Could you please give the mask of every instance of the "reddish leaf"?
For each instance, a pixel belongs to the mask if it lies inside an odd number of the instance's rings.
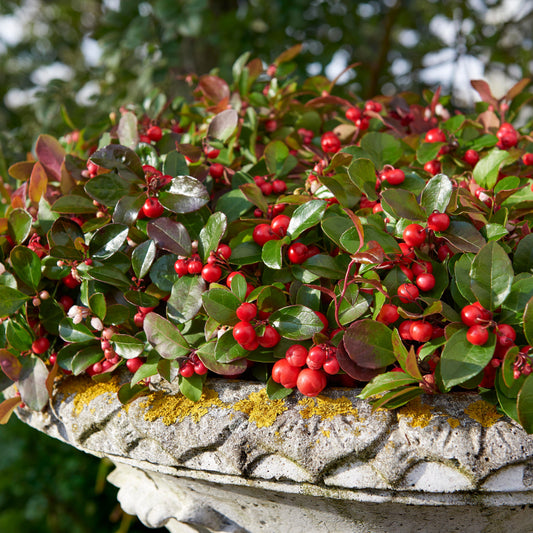
[[[250,83],[256,79],[263,71],[263,63],[259,58],[255,58],[249,62],[246,66],[249,72],[248,83]]]
[[[65,156],[65,150],[55,138],[49,135],[41,134],[37,140],[35,150],[38,160],[45,168],[50,177],[57,181],[60,181],[61,171],[61,164],[63,163]]]
[[[14,164],[9,167],[8,171],[11,176],[17,180],[22,181],[27,181],[30,177],[33,167],[36,163],[33,161],[23,161]]]
[[[299,43],[284,51],[274,60],[274,65],[278,65],[282,63],[290,61],[300,53],[303,45]]]
[[[345,106],[351,107],[352,105],[350,102],[340,97],[332,95],[328,95],[326,96],[322,96],[315,98],[311,100],[306,103],[306,107],[320,107],[327,104]]]
[[[67,162],[63,162],[60,169],[61,177],[60,185],[61,189],[61,193],[64,195],[68,195],[71,191],[76,185],[76,181],[75,180],[67,168],[66,163]]]
[[[341,369],[353,378],[362,381],[369,381],[379,374],[384,372],[386,368],[373,369],[361,367],[354,362],[348,355],[344,347],[342,341],[337,348],[337,358]]]
[[[478,122],[484,126],[486,132],[491,129],[495,129],[500,127],[500,121],[497,115],[492,111],[487,110],[481,113],[478,117]]]
[[[18,359],[15,356],[5,349],[0,349],[0,367],[3,371],[7,377],[16,382],[19,378],[22,366]]]
[[[482,80],[471,80],[471,85],[478,93],[483,101],[491,104],[497,107],[498,101],[492,94],[490,87],[486,81]]]
[[[38,204],[46,189],[48,181],[46,172],[43,166],[39,161],[33,167],[30,178],[28,191],[31,202]]]
[[[14,397],[4,400],[0,405],[0,424],[3,425],[9,421],[10,417],[14,410],[21,401],[19,397]]]
[[[523,92],[523,91],[532,80],[529,78],[524,78],[518,82],[512,87],[507,92],[503,98],[510,101]]]
[[[46,388],[50,397],[52,397],[53,393],[54,381],[57,375],[59,368],[57,361],[54,364],[47,377],[45,383]]]
[[[439,101],[440,94],[441,92],[441,86],[439,86],[435,92],[432,98],[430,106],[431,114],[433,115],[435,111],[435,109]]]
[[[205,97],[214,102],[218,102],[226,98],[229,99],[230,93],[229,87],[225,81],[217,76],[209,75],[200,76],[199,85],[199,89],[201,90]]]
[[[26,206],[26,202],[28,185],[26,181],[17,189],[11,194],[11,205],[13,209],[22,208],[24,209]]]

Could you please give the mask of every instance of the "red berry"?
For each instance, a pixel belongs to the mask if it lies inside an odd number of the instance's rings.
[[[265,122],[265,130],[270,133],[274,132],[277,128],[277,121],[272,119],[270,119]]]
[[[202,361],[198,360],[193,363],[194,371],[197,375],[203,375],[207,373],[208,371],[207,367],[206,367]]]
[[[233,329],[233,336],[236,342],[242,346],[248,345],[252,343],[257,338],[256,333],[253,327],[250,323],[245,321],[241,321],[236,324]]]
[[[181,277],[187,274],[188,274],[188,266],[187,261],[182,259],[178,259],[174,264],[174,268],[179,277]]]
[[[255,304],[246,302],[240,305],[236,310],[236,314],[240,321],[249,322],[256,317],[257,313],[257,308]]]
[[[275,179],[272,183],[272,192],[275,194],[282,194],[287,191],[287,186],[285,182],[283,180],[279,179]]]
[[[366,101],[366,102],[364,107],[365,111],[372,111],[378,113],[382,110],[382,105],[378,102],[371,100]]]
[[[135,325],[140,328],[144,328],[143,327],[145,316],[142,312],[137,312],[134,316],[133,320]]]
[[[233,279],[236,275],[242,276],[244,280],[245,279],[243,275],[239,272],[232,272],[227,276],[226,281],[226,286],[227,284],[228,288],[231,288],[231,283]]]
[[[68,288],[73,289],[77,287],[82,283],[73,277],[71,273],[70,273],[62,279],[63,284]]]
[[[330,375],[334,375],[338,373],[340,369],[340,365],[335,355],[329,355],[323,365],[323,369],[326,373]]]
[[[426,235],[426,230],[419,224],[413,223],[405,227],[402,237],[406,244],[410,247],[418,247],[425,241]]]
[[[135,373],[144,363],[145,362],[143,358],[139,357],[135,357],[135,358],[128,359],[126,362],[126,366],[131,373]]]
[[[452,256],[453,254],[448,245],[444,244],[439,247],[437,251],[437,255],[440,261],[443,261],[448,257]]]
[[[414,321],[410,326],[410,333],[411,337],[414,341],[421,342],[425,342],[429,341],[432,337],[433,327],[429,323],[421,321]]]
[[[533,165],[533,153],[526,153],[522,156],[522,160],[524,164],[528,166]]]
[[[198,259],[191,259],[187,264],[187,269],[189,274],[193,275],[197,275],[201,273],[203,269],[203,265],[201,261]]]
[[[326,361],[327,355],[326,351],[320,346],[313,346],[309,351],[306,361],[308,367],[312,369],[317,370],[321,369],[325,361]]]
[[[288,361],[290,365],[297,367],[301,367],[305,365],[308,354],[307,350],[304,346],[296,344],[287,349],[285,356],[286,360]]]
[[[345,117],[349,120],[354,122],[361,117],[361,113],[362,113],[360,109],[356,107],[349,107],[345,113]]]
[[[264,348],[271,348],[277,345],[281,338],[279,334],[275,328],[269,325],[266,325],[263,335],[257,337],[260,346]]]
[[[423,291],[428,291],[432,290],[435,286],[436,281],[434,276],[430,273],[421,273],[416,278],[415,282],[418,288]]]
[[[221,255],[226,260],[230,258],[232,253],[232,250],[230,246],[226,244],[220,244],[217,248],[217,254]]]
[[[327,153],[334,153],[338,152],[341,148],[341,143],[339,139],[334,132],[329,131],[324,133],[321,138],[321,146],[323,151]]]
[[[424,166],[424,170],[430,174],[433,175],[439,174],[441,170],[441,165],[439,161],[437,160],[431,160],[427,162],[426,162]]]
[[[495,332],[497,337],[497,341],[498,345],[502,346],[507,348],[513,345],[516,338],[516,332],[513,327],[507,324],[498,324],[495,329]]]
[[[50,344],[49,340],[45,337],[41,337],[33,341],[31,348],[34,354],[42,354],[46,352],[49,348]]]
[[[149,138],[151,141],[158,142],[162,137],[162,131],[160,127],[156,125],[152,126],[147,130],[146,134]]]
[[[266,181],[264,177],[262,176],[257,175],[253,177],[255,184],[259,187],[265,183]]]
[[[286,388],[293,388],[296,386],[298,377],[300,373],[300,368],[290,365],[286,359],[279,359],[274,365],[272,369],[272,378],[275,382],[280,384]]]
[[[267,242],[271,240],[275,240],[279,238],[274,232],[269,224],[263,223],[259,224],[254,228],[252,236],[254,241],[260,246],[263,246]]]
[[[446,142],[446,137],[443,131],[437,128],[436,128],[428,130],[425,137],[425,142],[431,143],[440,142]]]
[[[383,173],[383,178],[391,185],[398,185],[404,182],[405,178],[405,173],[400,169],[392,169]]]
[[[220,152],[220,150],[215,148],[206,147],[204,151],[208,159],[215,159],[219,156]]]
[[[472,149],[470,149],[465,152],[463,159],[464,161],[472,166],[476,165],[480,158],[480,157],[477,151]]]
[[[66,295],[62,295],[57,302],[64,308],[62,309],[66,312],[74,305],[74,301],[70,296]]]
[[[401,270],[409,280],[410,281],[414,281],[414,274],[412,270],[408,267],[406,265],[400,264],[398,265]]]
[[[484,320],[484,312],[478,307],[472,304],[470,304],[461,309],[461,319],[464,324],[468,326],[473,326],[478,324]]]
[[[385,324],[389,325],[398,320],[399,314],[397,310],[397,306],[392,304],[384,304],[381,309],[376,319],[376,320]]]
[[[289,261],[295,264],[301,264],[307,259],[308,255],[308,248],[304,243],[295,242],[289,246],[287,254]]]
[[[164,208],[158,199],[154,197],[149,197],[145,202],[142,209],[146,217],[151,218],[157,218],[161,216],[164,212]]]
[[[261,190],[264,195],[267,196],[273,193],[273,187],[272,183],[268,182],[264,182],[260,187]]]
[[[400,301],[404,303],[408,303],[413,302],[417,300],[419,296],[419,290],[415,284],[409,283],[404,283],[399,286],[397,290],[398,298],[399,296]]]
[[[469,342],[474,345],[483,345],[487,342],[489,335],[487,328],[480,325],[474,325],[468,329],[466,337]]]
[[[181,376],[185,378],[189,378],[193,376],[195,372],[195,368],[193,363],[191,361],[187,361],[180,367],[179,371]]]
[[[306,396],[313,397],[319,395],[327,385],[327,379],[325,373],[320,370],[314,370],[309,368],[305,368],[298,374],[296,385],[300,393]]]
[[[201,271],[201,275],[204,280],[209,283],[214,283],[220,280],[222,273],[222,269],[218,265],[210,264],[206,264]]]
[[[429,261],[419,260],[418,261],[413,263],[411,267],[411,269],[415,277],[423,273],[432,273],[433,271],[433,265]]]
[[[413,340],[410,332],[410,328],[414,321],[409,320],[405,320],[400,324],[398,329],[400,336],[403,340],[411,341]]]
[[[450,220],[449,216],[445,213],[432,213],[428,218],[428,228],[433,231],[441,232],[447,230],[450,224]]]
[[[224,167],[222,164],[218,163],[213,163],[209,168],[209,173],[212,178],[216,180],[220,179],[223,176],[224,172]]]
[[[401,260],[403,263],[408,265],[412,263],[416,258],[416,256],[413,250],[406,243],[400,242],[399,245],[400,248],[402,253]]]
[[[272,231],[281,237],[285,237],[289,225],[291,220],[289,216],[281,214],[274,217],[271,222],[271,227]]]
[[[368,118],[364,116],[354,121],[354,123],[357,128],[362,131],[363,131],[369,128],[370,123]]]

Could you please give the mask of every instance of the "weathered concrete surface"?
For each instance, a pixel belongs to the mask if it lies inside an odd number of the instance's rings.
[[[84,451],[113,460],[117,466],[109,480],[120,488],[119,499],[125,511],[136,514],[150,527],[165,525],[172,532],[213,531],[370,532],[455,531],[484,532],[501,531],[502,523],[516,533],[533,531],[533,437],[474,395],[427,396],[393,413],[384,410],[373,413],[369,404],[356,398],[357,390],[337,389],[315,399],[295,395],[283,400],[269,401],[259,383],[211,380],[201,401],[195,404],[183,397],[174,385],[155,384],[151,393],[124,407],[116,397],[120,379],[97,385],[86,378],[69,378],[58,384],[52,406],[42,414],[19,409],[18,415],[25,422]]]

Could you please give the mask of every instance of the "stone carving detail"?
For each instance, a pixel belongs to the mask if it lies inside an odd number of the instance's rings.
[[[319,521],[337,515],[335,527],[329,526],[332,531],[354,531],[354,513],[370,513],[371,503],[388,504],[395,515],[397,505],[405,503],[444,508],[468,506],[470,510],[459,512],[470,532],[473,519],[492,531],[482,517],[490,506],[525,506],[518,514],[531,522],[533,512],[527,504],[533,503],[533,437],[474,395],[427,396],[395,412],[373,411],[368,403],[356,398],[357,390],[333,390],[315,399],[294,395],[284,400],[269,402],[260,384],[218,380],[209,381],[203,399],[195,405],[182,396],[172,384],[155,383],[149,395],[122,407],[116,396],[120,378],[98,385],[85,378],[68,378],[59,384],[51,408],[41,414],[19,409],[18,414],[23,421],[90,454],[109,457],[119,466],[109,479],[120,488],[119,498],[125,510],[136,514],[150,527],[165,526],[172,532],[213,531],[269,531],[273,524],[263,526],[238,505],[231,493],[246,501],[246,506],[271,504],[273,513],[293,513],[286,507],[297,503],[303,532],[314,531]],[[371,531],[404,531],[393,523]],[[314,512],[312,521],[304,512],[306,504]],[[264,493],[258,500],[250,490]],[[369,531],[367,523],[360,531]],[[419,519],[426,512],[417,511]],[[248,519],[256,525],[251,530]]]

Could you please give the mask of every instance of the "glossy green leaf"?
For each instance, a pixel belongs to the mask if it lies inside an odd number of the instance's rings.
[[[100,174],[92,178],[86,183],[84,188],[87,194],[94,200],[108,207],[114,207],[122,197],[132,194],[135,190],[131,185],[115,172],[108,172],[110,173]]]
[[[149,387],[146,385],[137,383],[132,385],[131,383],[124,383],[120,388],[117,394],[119,401],[124,405],[125,405],[140,397],[149,392]]]
[[[40,411],[47,405],[49,398],[46,382],[49,373],[44,362],[40,359],[32,354],[25,358],[21,370],[18,383],[18,389],[20,393],[22,401],[31,409],[35,411]]]
[[[129,359],[140,356],[143,352],[145,347],[145,343],[139,339],[130,335],[120,334],[115,334],[111,339],[112,344],[117,354],[124,358]]]
[[[172,286],[170,296],[167,303],[167,315],[169,319],[179,323],[183,323],[194,318],[202,306],[202,296],[206,288],[206,282],[199,276],[184,276],[176,281]]]
[[[451,336],[445,345],[441,355],[440,370],[443,383],[447,387],[452,387],[463,383],[480,373],[483,369],[490,361],[493,355],[496,341],[495,335],[490,331],[488,341],[482,346],[472,345],[466,338],[467,329],[460,329]]]
[[[213,288],[202,294],[202,300],[204,308],[208,315],[220,324],[233,325],[240,321],[239,320],[236,315],[236,311],[242,302],[231,291],[220,288]]]
[[[440,234],[452,247],[460,252],[471,252],[476,253],[487,243],[483,237],[473,224],[463,221],[452,220],[448,229]]]
[[[473,173],[473,177],[477,184],[486,189],[492,189],[498,181],[498,174],[501,167],[511,162],[514,158],[507,151],[494,148],[485,156],[481,158],[474,168]]]
[[[137,383],[142,380],[157,374],[159,365],[163,361],[169,361],[165,359],[161,359],[159,355],[155,350],[151,350],[149,353],[147,358],[143,365],[136,371],[132,378],[130,383],[133,385]]]
[[[297,160],[289,154],[289,149],[286,144],[278,140],[269,142],[264,152],[265,161],[268,173],[278,176],[286,175],[294,166]]]
[[[362,158],[358,158],[353,161],[348,168],[348,176],[354,184],[361,192],[365,193],[369,200],[374,201],[378,199],[377,193],[375,188],[376,184],[376,171],[374,165],[370,159]]]
[[[75,354],[72,360],[71,364],[71,368],[74,375],[80,375],[84,371],[90,366],[96,363],[101,361],[104,357],[101,347],[96,344],[83,348]]]
[[[124,244],[128,235],[128,227],[120,224],[108,224],[94,233],[89,243],[89,254],[92,259],[102,260],[108,258],[118,251]]]
[[[37,254],[30,249],[24,246],[17,246],[12,249],[10,256],[11,263],[16,274],[20,280],[31,288],[36,290],[41,279],[41,263]]]
[[[398,139],[387,133],[377,132],[369,132],[361,138],[360,147],[367,152],[375,166],[380,169],[386,164],[394,165],[399,160],[403,153],[402,145]]]
[[[187,175],[189,169],[184,155],[180,153],[175,150],[173,150],[166,155],[165,161],[163,167],[163,173],[170,176],[174,177],[180,175]]]
[[[303,232],[319,223],[324,215],[327,205],[326,201],[320,200],[312,200],[301,205],[293,212],[287,231],[287,235],[293,240],[299,237]]]
[[[171,181],[170,185],[160,192],[159,199],[162,205],[174,213],[187,213],[196,211],[209,202],[209,194],[205,187],[201,182],[194,178],[186,175],[187,176],[177,176]]]
[[[423,209],[420,206],[416,197],[412,192],[402,189],[387,189],[382,192],[381,197],[381,201],[386,211],[392,213],[397,218],[402,218],[419,221],[427,221],[427,216]]]
[[[24,242],[29,235],[32,225],[32,217],[27,211],[21,208],[17,208],[10,212],[8,218],[8,234],[15,243],[20,244]]]
[[[268,241],[263,245],[262,249],[261,258],[264,264],[268,267],[275,270],[279,270],[282,268],[283,260],[283,247],[290,243],[290,238],[286,235],[282,240],[275,239]]]
[[[368,319],[364,319],[353,323],[345,332],[343,338],[344,347],[348,355],[358,366],[366,368],[375,369],[383,368],[396,361],[392,340],[392,330],[383,324],[374,320]]]
[[[491,241],[482,248],[473,260],[470,274],[471,276],[471,287],[472,291],[480,303],[487,309],[492,311],[501,305],[510,293],[514,277],[514,273],[510,259],[499,243]]]
[[[59,334],[62,339],[68,342],[82,342],[89,341],[95,339],[95,336],[89,328],[82,323],[76,324],[73,323],[72,319],[66,317],[60,322],[59,327]]]
[[[334,197],[338,200],[341,206],[348,208],[353,208],[360,201],[361,195],[359,189],[355,186],[349,178],[347,172],[338,172],[332,176],[321,176],[320,181],[332,192]],[[341,154],[342,152],[337,153]]]
[[[431,160],[435,160],[440,150],[446,143],[438,142],[440,143],[434,143],[422,142],[417,149],[416,155],[418,161],[422,164],[424,164]]]
[[[525,307],[523,317],[524,330],[524,334],[529,345],[533,347],[533,297],[531,297]]]
[[[100,293],[94,293],[89,298],[89,308],[96,316],[102,320],[104,319],[106,315],[107,307],[105,298],[104,294]]]
[[[143,279],[148,273],[156,257],[157,249],[154,241],[150,239],[136,246],[132,253],[131,260],[133,271],[138,279]]]
[[[31,349],[31,346],[34,339],[27,326],[25,327],[21,324],[12,320],[7,322],[6,331],[6,339],[11,347],[20,352],[26,351]]]
[[[124,293],[124,298],[130,303],[138,307],[157,307],[160,301],[156,297],[149,294],[145,292],[134,290],[129,290]]]
[[[322,322],[315,313],[314,311],[304,306],[294,305],[278,309],[271,314],[269,318],[269,323],[276,328],[279,334],[283,337],[294,340],[303,340],[311,338],[315,334],[320,332],[324,326]]]
[[[231,281],[231,291],[240,301],[244,301],[246,297],[247,287],[247,283],[243,275],[234,275]]]
[[[267,213],[268,209],[268,202],[261,190],[255,183],[245,183],[241,185],[240,184],[239,189],[250,202],[261,210],[263,213]]]
[[[470,273],[474,256],[473,254],[462,254],[454,265],[454,272],[455,280],[458,290],[468,303],[472,303],[477,300],[471,288],[471,278]]]
[[[203,385],[205,381],[207,375],[201,375],[195,374],[189,378],[185,378],[181,375],[179,379],[179,384],[180,392],[190,400],[194,402],[199,401],[202,395]]]
[[[516,248],[513,259],[513,266],[516,273],[526,272],[533,273],[533,233],[530,233],[520,240]]]
[[[229,363],[243,358],[247,355],[248,351],[239,344],[234,339],[232,330],[228,330],[217,340],[215,348],[215,359],[220,363]]]
[[[154,348],[158,352],[160,356],[166,359],[174,359],[188,354],[190,350],[189,345],[177,327],[169,321],[157,314],[152,312],[147,314],[145,318],[143,327],[148,341]]]
[[[434,212],[445,213],[451,198],[453,187],[451,180],[444,174],[437,174],[428,181],[421,195],[420,203],[428,216]]]
[[[257,263],[257,262],[261,261],[262,248],[254,242],[245,242],[240,244],[233,248],[231,257],[230,258],[230,263],[241,266]]]
[[[136,196],[124,196],[117,203],[113,212],[113,222],[117,224],[123,224],[131,227],[137,220],[139,212],[147,197],[145,193],[143,193]]]
[[[162,217],[148,223],[147,228],[148,235],[155,243],[157,247],[178,255],[190,256],[191,252],[191,239],[185,227],[182,223],[173,221],[170,218]]]
[[[324,254],[318,254],[311,257],[304,262],[302,266],[311,272],[321,277],[332,279],[342,279],[346,271],[345,266],[342,261],[342,257],[347,257],[346,255],[342,256],[331,257],[330,255]]]
[[[122,290],[127,290],[133,281],[124,275],[119,269],[106,265],[101,267],[93,267],[87,272],[92,279],[114,286]]]
[[[30,297],[19,291],[8,286],[0,285],[0,319],[12,315],[18,311]]]
[[[137,181],[144,180],[144,173],[141,161],[136,153],[131,149],[118,144],[111,144],[98,150],[90,156],[90,160],[101,167],[112,170],[116,169],[122,177],[131,181]]]
[[[56,200],[52,206],[52,211],[62,214],[92,214],[97,212],[98,208],[93,204],[93,200],[85,196],[77,194],[68,195],[62,196]]]
[[[277,383],[270,377],[267,382],[266,386],[266,390],[269,400],[279,400],[283,399],[288,396],[292,393],[294,389],[285,388],[280,384]]]
[[[226,231],[227,225],[227,219],[224,213],[213,213],[209,218],[206,224],[200,232],[198,245],[198,249],[201,259],[205,263],[210,254],[211,251],[216,251],[219,244]]]
[[[407,385],[412,385],[419,382],[417,380],[404,372],[386,372],[388,373],[380,374],[372,379],[362,390],[358,397],[364,399],[366,399],[372,396],[396,389],[400,387],[404,387]]]
[[[203,345],[197,350],[197,354],[200,359],[208,369],[220,375],[234,376],[244,372],[247,368],[247,363],[246,359],[238,359],[227,363],[223,363],[216,360],[215,355],[215,350],[216,342],[210,342]]]
[[[526,379],[518,395],[517,403],[518,417],[520,422],[528,434],[533,434],[533,375],[529,375]]]
[[[417,361],[417,356],[412,346],[409,350],[405,347],[397,329],[394,329],[392,336],[392,343],[395,356],[403,370],[409,376],[419,381],[423,379],[419,369]]]

